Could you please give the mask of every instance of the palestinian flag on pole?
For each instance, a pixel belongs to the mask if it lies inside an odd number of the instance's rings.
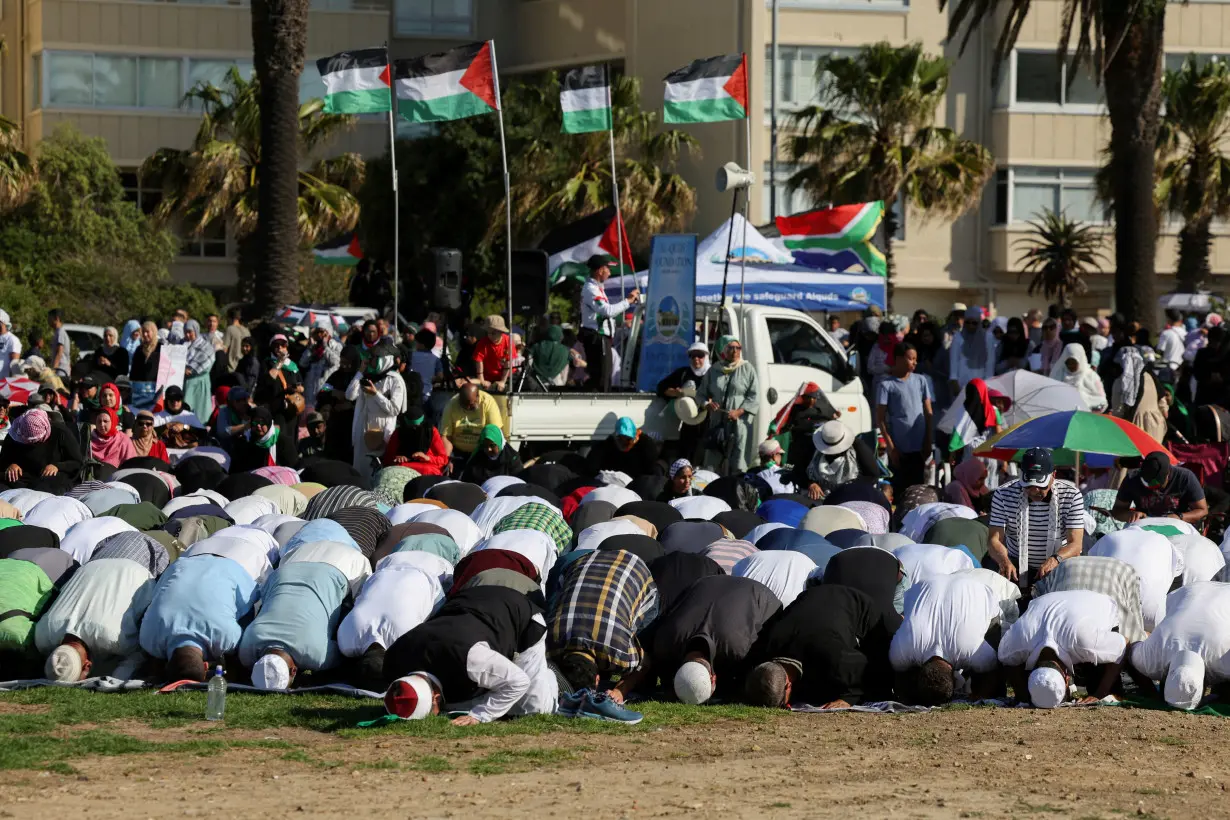
[[[606,254],[613,260],[611,266],[613,276],[634,273],[631,250],[627,240],[626,229],[622,231],[624,248],[623,252],[624,268],[620,271],[618,263],[618,244],[620,221],[613,205],[570,224],[557,228],[541,241],[538,249],[546,251],[549,257],[549,279],[552,288],[567,278],[573,278],[583,282],[589,277],[589,271],[586,263],[593,255]]]
[[[391,87],[387,48],[372,48],[340,53],[317,60],[317,67],[325,86],[324,109],[326,113],[348,114],[385,113],[391,110]]]
[[[792,252],[797,264],[818,269],[843,271],[855,266],[862,267],[867,273],[886,276],[886,261],[884,255],[872,242],[884,213],[884,202],[876,202],[846,205],[784,217],[777,217],[776,223],[786,248]]]
[[[412,122],[424,123],[456,120],[495,112],[498,108],[497,94],[490,40],[462,46],[443,52],[394,62],[399,115]]]
[[[746,54],[733,54],[698,60],[666,76],[665,82],[664,123],[701,123],[745,119],[748,115],[748,83]]]
[[[357,265],[363,256],[358,238],[354,231],[330,241],[320,244],[313,249],[313,257],[316,264],[323,265],[351,267]]]
[[[610,130],[612,126],[612,111],[610,99],[610,80],[607,66],[588,66],[568,71],[561,79],[561,107],[563,115],[562,132],[576,134]]]

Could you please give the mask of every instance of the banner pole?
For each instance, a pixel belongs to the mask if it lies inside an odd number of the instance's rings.
[[[388,54],[387,40],[385,44],[386,58],[386,66],[390,73],[389,145],[391,170],[391,181],[394,203],[394,241],[393,264],[394,271],[393,284],[393,319],[394,337],[399,338],[400,333],[399,329],[400,307],[399,301],[400,255],[399,239],[400,235],[400,204],[398,190],[398,179],[395,146],[395,121],[397,114],[397,98],[395,90],[395,80],[391,77],[392,69]]]
[[[624,260],[623,253],[625,241],[617,173],[616,156],[614,138],[614,114],[612,93],[610,64],[605,64],[604,69],[607,93],[608,110],[610,118],[608,131],[614,204],[616,210],[617,232],[617,253],[621,292],[621,302],[627,298],[624,276]],[[625,358],[628,338],[626,334],[620,350],[621,370]]]
[[[512,282],[512,246],[510,178],[508,168],[505,134],[496,52],[494,40],[489,40],[492,64],[493,80],[498,115],[505,196],[506,228],[506,297],[509,333],[510,358],[509,362],[511,372],[511,363],[516,353],[512,348],[511,336],[513,323]],[[506,390],[511,395],[513,380],[510,371],[506,383]]]
[[[745,304],[745,284],[747,249],[747,230],[749,213],[750,195],[750,187],[745,193],[743,212],[744,221],[742,235],[743,249],[740,265],[740,304],[741,308],[740,317],[740,340],[745,344],[745,323],[743,317],[746,312],[743,308]],[[746,134],[746,169],[752,173],[752,131],[750,113],[749,109],[745,118]],[[743,56],[745,75],[748,76],[747,56],[745,52]],[[751,85],[749,76],[748,83],[748,104],[750,110],[750,92]]]

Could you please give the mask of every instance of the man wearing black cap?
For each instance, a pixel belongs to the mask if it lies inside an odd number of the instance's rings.
[[[1196,525],[1208,515],[1209,507],[1203,488],[1194,473],[1183,467],[1171,465],[1168,455],[1162,451],[1155,451],[1144,458],[1141,468],[1128,476],[1119,490],[1112,513],[1115,518],[1129,523],[1145,517],[1174,517]]]
[[[72,408],[78,412],[77,419],[79,423],[87,423],[100,406],[99,392],[102,382],[94,373],[88,373],[77,382]]]
[[[1084,534],[1084,507],[1080,490],[1071,482],[1054,478],[1051,452],[1044,448],[1031,448],[1021,458],[1022,477],[995,490],[989,522],[989,543],[984,565],[999,572],[1022,587],[1022,601],[1026,601],[1034,583],[1052,571],[1063,561],[1081,554]]]
[[[193,428],[203,429],[206,427],[194,413],[192,408],[185,404],[184,399],[185,395],[182,387],[171,385],[165,389],[163,397],[163,410],[155,415],[155,427],[161,427],[171,422],[177,422]]]
[[[611,383],[611,341],[614,334],[614,319],[622,314],[639,301],[639,290],[635,288],[629,292],[626,299],[614,304],[609,303],[603,285],[611,276],[610,266],[611,258],[602,253],[590,257],[587,264],[591,274],[583,286],[581,297],[581,325],[580,338],[586,353],[588,379],[585,385],[586,389],[607,392]]]
[[[323,457],[325,452],[326,432],[326,421],[320,412],[312,411],[306,415],[305,424],[308,435],[298,441],[297,447],[299,455],[301,461],[310,458]]]

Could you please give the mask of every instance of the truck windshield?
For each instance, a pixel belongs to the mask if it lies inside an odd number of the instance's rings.
[[[811,325],[797,320],[786,318],[770,318],[766,320],[772,348],[774,363],[813,367],[827,372],[839,382],[846,382],[850,379],[849,368],[845,361]]]

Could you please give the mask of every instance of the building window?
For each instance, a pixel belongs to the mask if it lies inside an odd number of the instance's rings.
[[[112,108],[180,109],[184,94],[202,80],[221,86],[231,66],[238,66],[245,77],[252,77],[253,71],[251,60],[193,60],[178,58],[136,57],[76,52],[49,51],[32,58],[32,91],[35,105]],[[45,97],[42,91],[44,70],[46,74]]]
[[[772,219],[771,208],[771,192],[776,191],[777,216],[787,216],[807,211],[812,207],[807,193],[800,189],[791,194],[787,188],[788,179],[797,171],[799,166],[780,162],[776,166],[776,176],[772,177],[770,164],[765,162],[763,175],[762,220],[766,224]]]
[[[178,108],[183,95],[183,59],[143,58],[139,60],[138,75],[139,105],[144,108]]]
[[[133,203],[147,216],[153,213],[164,197],[161,186],[150,182],[141,180],[137,169],[120,172],[121,183],[125,192],[125,199]]]
[[[780,0],[779,6],[783,8],[796,9],[806,9],[810,8],[823,9],[858,10],[862,9],[873,10],[901,10],[908,9],[910,5],[910,0]],[[766,0],[766,7],[772,6],[771,0]]]
[[[228,254],[227,235],[225,223],[217,220],[209,226],[200,237],[183,237],[179,253],[180,257],[207,258],[226,258]],[[125,192],[125,199],[133,203],[147,216],[152,214],[163,199],[163,193],[160,186],[141,180],[137,169],[120,171],[121,183]]]
[[[395,18],[394,25],[396,34],[402,36],[428,35],[435,36],[470,36],[474,32],[472,0],[395,0],[394,12]]]
[[[996,105],[1020,110],[1057,109],[1072,113],[1102,113],[1104,109],[1102,89],[1098,86],[1092,73],[1084,66],[1074,69],[1066,62],[1062,64],[1054,51],[1016,51],[1009,58],[1000,84],[994,91]],[[1069,74],[1072,70],[1079,72],[1068,85]]]
[[[218,219],[207,227],[199,238],[189,237],[184,239],[179,256],[184,257],[211,258],[227,258],[227,233],[225,224]]]
[[[31,109],[40,109],[43,103],[42,94],[42,75],[43,63],[41,54],[36,54],[31,57],[30,85],[29,89],[31,104]]]
[[[819,101],[825,90],[825,79],[817,77],[817,68],[821,59],[827,57],[851,57],[860,53],[858,48],[821,46],[779,46],[777,70],[777,97],[779,109],[795,110]],[[765,71],[765,100],[769,102],[772,98],[769,73]],[[772,46],[766,48],[766,66],[772,66]],[[766,102],[766,113],[770,103]]]
[[[1000,224],[1020,224],[1040,218],[1045,211],[1064,212],[1071,219],[1098,224],[1108,221],[1106,213],[1096,200],[1094,184],[1094,169],[1082,168],[1076,169],[1066,168],[1018,167],[998,170],[996,177],[995,223]]]
[[[1164,67],[1167,72],[1178,71],[1187,62],[1193,62],[1199,69],[1212,62],[1223,62],[1230,58],[1228,54],[1204,53],[1166,53],[1164,60]]]

